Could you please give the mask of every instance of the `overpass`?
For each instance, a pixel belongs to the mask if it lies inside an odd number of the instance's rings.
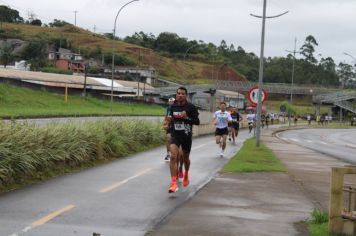
[[[264,83],[263,87],[268,93],[279,94],[291,94],[292,91],[294,95],[295,94],[308,95],[316,95],[336,92],[340,89],[331,88],[319,87],[304,85],[296,85],[292,87],[290,84],[280,83]],[[193,93],[202,92],[209,93],[216,89],[225,90],[243,93],[249,91],[253,87],[257,85],[257,82],[243,81],[239,81],[219,80],[216,84],[206,85],[184,85],[188,90],[189,92]],[[175,86],[156,88],[155,93],[160,95],[163,98],[169,97],[174,95],[176,90],[179,85]]]
[[[314,96],[313,97],[313,103],[319,105],[319,106],[323,104],[336,106],[356,114],[356,109],[354,101],[356,100],[356,91],[339,91],[334,93],[322,94]]]

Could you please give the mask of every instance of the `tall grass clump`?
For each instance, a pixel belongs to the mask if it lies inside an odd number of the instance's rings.
[[[0,190],[5,186],[20,184],[28,179],[45,178],[53,172],[60,174],[73,170],[83,165],[89,164],[101,160],[108,160],[112,158],[118,158],[156,146],[163,144],[164,140],[164,133],[160,124],[147,121],[126,121],[104,120],[106,121],[84,122],[53,123],[46,125],[37,125],[33,123],[19,123],[13,122],[0,124]]]

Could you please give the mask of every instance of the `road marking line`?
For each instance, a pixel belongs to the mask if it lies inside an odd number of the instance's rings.
[[[352,144],[346,144],[346,146],[354,148],[356,148],[356,145]]]
[[[140,176],[152,170],[153,169],[149,168],[147,169],[146,169],[140,172],[135,175],[125,179],[119,182],[113,184],[107,187],[100,190],[99,192],[101,193],[105,193],[111,191],[116,188],[126,183],[131,180]]]
[[[69,205],[65,207],[49,214],[46,216],[32,223],[31,225],[33,228],[44,224],[58,216],[64,213],[65,212],[69,211],[75,207],[74,205]]]
[[[320,142],[320,143],[326,145],[330,145],[328,143],[321,141]]]
[[[294,138],[291,138],[289,139],[295,142],[299,142],[299,140]]]
[[[312,143],[314,142],[310,140],[306,140],[306,142],[311,143]]]
[[[208,144],[204,144],[197,146],[191,149],[194,150],[198,149],[206,145]]]
[[[40,226],[44,224],[65,212],[69,211],[76,206],[72,205],[69,205],[65,207],[49,214],[46,216],[34,222],[29,226],[27,226],[18,233],[13,233],[10,235],[8,236],[19,236],[31,230],[36,227]]]

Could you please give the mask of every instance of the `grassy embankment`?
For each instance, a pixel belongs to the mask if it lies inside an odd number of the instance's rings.
[[[146,150],[164,143],[165,134],[162,128],[161,124],[145,121],[126,121],[104,120],[93,122],[79,122],[53,123],[46,125],[37,125],[33,123],[19,123],[15,122],[7,123],[0,123],[0,192],[8,191],[31,183],[41,181],[56,176],[76,171],[103,163],[138,152]]]
[[[247,172],[259,172],[263,171],[268,172],[285,172],[286,168],[275,156],[272,151],[262,144],[258,147],[256,147],[255,142],[255,137],[250,139],[246,140],[244,144],[240,150],[223,168],[222,172],[234,172],[238,173]],[[327,213],[322,212],[316,209],[312,213],[310,219],[306,222],[310,235],[311,236],[342,236],[340,235],[334,235],[328,233],[328,217]]]
[[[270,149],[268,149],[265,145],[261,144],[260,147],[256,147],[256,141],[254,137],[250,139],[246,140],[243,146],[240,150],[224,167],[222,171],[225,172],[260,172],[264,171],[269,172],[285,172],[286,168],[273,153]]]
[[[156,105],[150,105],[131,103],[125,103],[113,102],[113,111],[110,112],[110,100],[101,100],[90,97],[84,98],[80,96],[69,96],[67,102],[64,101],[64,95],[53,94],[45,91],[36,91],[24,88],[20,88],[5,84],[0,84],[0,118],[33,117],[74,116],[99,115],[154,115],[159,116],[164,115],[165,110],[163,107]]]

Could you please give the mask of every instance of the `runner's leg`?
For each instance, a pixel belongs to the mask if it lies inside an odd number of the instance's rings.
[[[170,148],[171,155],[170,164],[171,182],[170,187],[168,191],[169,193],[173,193],[177,191],[178,191],[177,176],[177,160],[179,153],[179,148],[177,144],[173,143],[171,143]]]
[[[178,167],[178,179],[184,178],[183,177],[183,165],[184,161],[182,148],[180,145],[178,156],[178,163],[177,161]]]

